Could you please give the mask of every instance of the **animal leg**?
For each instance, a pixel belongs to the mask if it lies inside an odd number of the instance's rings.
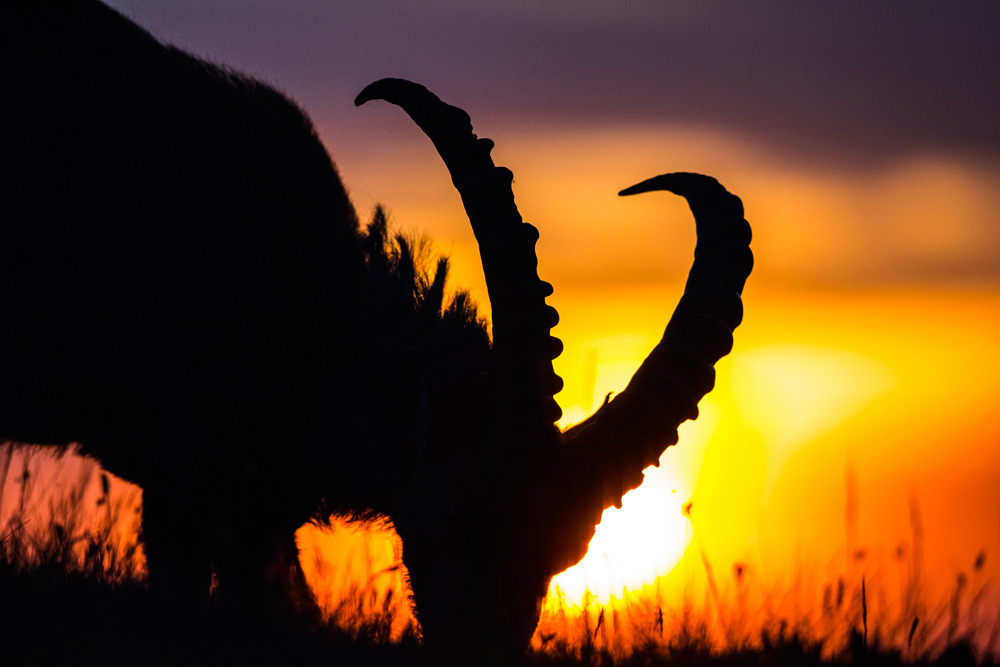
[[[142,532],[147,562],[148,585],[151,595],[173,607],[186,610],[207,610],[211,583],[211,568],[204,540],[203,524],[194,507],[187,507],[185,503],[176,497],[144,489],[143,497]]]
[[[204,538],[203,523],[193,507],[182,502],[173,494],[164,494],[144,489],[143,500],[142,533],[147,563],[147,578],[149,590],[149,641],[154,645],[162,647],[164,664],[180,664],[190,662],[199,654],[204,638],[210,634],[207,624],[211,583],[211,569]]]

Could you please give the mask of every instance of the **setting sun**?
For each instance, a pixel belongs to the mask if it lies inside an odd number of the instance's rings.
[[[667,467],[647,469],[642,486],[626,495],[620,509],[611,508],[605,511],[597,532],[590,544],[587,556],[578,564],[555,577],[550,586],[550,595],[560,596],[567,604],[580,606],[588,593],[602,603],[608,603],[612,597],[622,598],[625,590],[637,590],[669,571],[682,559],[691,534],[683,507],[690,492],[673,479]]]

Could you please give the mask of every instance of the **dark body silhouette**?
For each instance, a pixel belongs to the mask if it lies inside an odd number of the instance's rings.
[[[623,193],[668,189],[689,199],[700,236],[687,288],[665,334],[626,389],[585,422],[561,434],[554,395],[562,385],[550,366],[562,345],[548,334],[558,317],[544,301],[551,288],[536,276],[535,229],[522,222],[513,201],[510,173],[490,160],[491,141],[474,136],[467,115],[407,81],[383,80],[365,89],[357,103],[379,98],[401,105],[430,137],[451,171],[480,245],[493,313],[492,343],[463,299],[443,306],[444,266],[432,280],[414,277],[405,242],[393,257],[384,252],[384,231],[364,234],[333,165],[303,112],[273,89],[158,43],[135,25],[96,2],[5,2],[0,18],[8,96],[2,142],[10,176],[4,181],[0,249],[4,278],[0,294],[0,438],[59,445],[75,441],[114,472],[142,485],[150,588],[171,609],[204,607],[214,567],[220,599],[244,610],[309,606],[291,535],[318,508],[390,517],[400,534],[429,658],[455,664],[473,655],[501,664],[526,648],[550,576],[581,559],[601,513],[637,485],[714,382],[713,362],[728,352],[742,315],[740,292],[752,265],[741,202],[708,176],[664,174]]]

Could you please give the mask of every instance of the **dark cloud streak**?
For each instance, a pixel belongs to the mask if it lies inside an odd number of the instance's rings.
[[[610,16],[605,8],[556,3],[540,9],[524,4],[467,6],[450,3],[256,3],[115,0],[114,4],[164,38],[196,52],[279,82],[314,114],[343,113],[356,88],[382,75],[414,77],[493,116],[523,123],[693,123],[739,133],[806,159],[859,165],[884,162],[914,152],[956,153],[993,162],[1000,160],[1000,7],[997,3],[712,3],[695,7],[674,4],[628,3],[623,13]]]

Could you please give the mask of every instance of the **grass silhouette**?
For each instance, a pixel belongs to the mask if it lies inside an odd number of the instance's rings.
[[[107,475],[93,461],[65,456],[61,476],[51,476],[53,451],[8,443],[0,448],[0,630],[5,664],[280,664],[421,665],[418,629],[411,623],[401,625],[394,596],[362,581],[337,600],[326,600],[327,619],[306,624],[298,620],[258,627],[214,609],[193,618],[179,637],[176,624],[165,623],[147,594],[138,522],[139,490]],[[562,601],[547,606],[525,665],[551,666],[588,665],[887,665],[952,666],[995,665],[1000,622],[987,603],[989,581],[973,584],[986,556],[980,553],[972,565],[973,576],[957,575],[950,597],[933,605],[923,602],[914,576],[896,608],[887,607],[884,584],[864,576],[854,585],[841,578],[824,586],[819,608],[793,616],[778,612],[789,607],[773,594],[759,608],[748,603],[749,574],[743,566],[734,567],[729,582],[717,581],[707,560],[703,564],[711,582],[702,605],[689,598],[678,608],[671,608],[653,591],[639,591],[603,605],[590,596],[578,607]]]

